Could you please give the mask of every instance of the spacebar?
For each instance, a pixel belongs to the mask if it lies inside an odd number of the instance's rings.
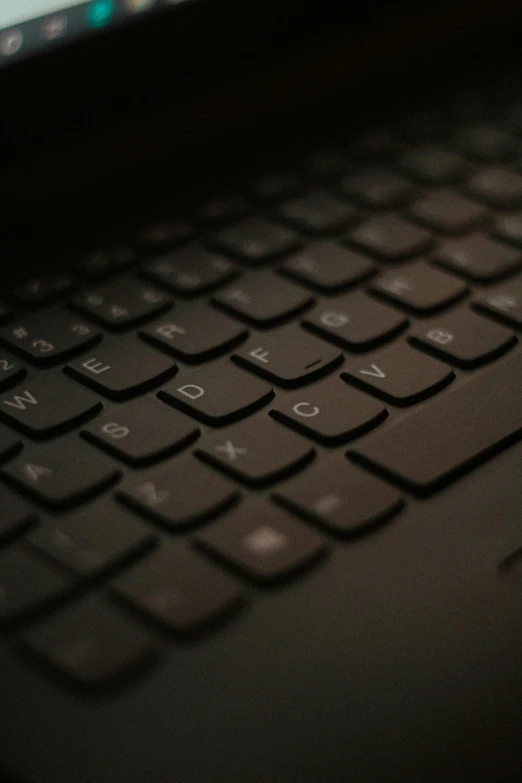
[[[400,483],[421,493],[431,492],[515,440],[522,432],[522,354],[518,352],[441,396],[405,418],[362,441],[349,455],[356,460],[382,471]]]

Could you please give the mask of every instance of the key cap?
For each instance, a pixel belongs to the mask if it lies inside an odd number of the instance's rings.
[[[412,205],[408,212],[409,216],[435,230],[447,234],[457,234],[464,233],[487,219],[488,211],[482,206],[448,188],[433,191]]]
[[[519,354],[514,354],[483,373],[471,376],[467,381],[401,420],[361,441],[353,452],[356,458],[385,472],[397,481],[420,493],[432,492],[489,457],[492,453],[508,446],[522,432],[522,367]]]
[[[23,283],[14,289],[11,293],[11,297],[18,303],[30,306],[40,305],[53,300],[58,297],[63,293],[73,287],[74,282],[72,277],[64,273],[54,275],[33,277]]]
[[[98,690],[120,684],[149,666],[157,660],[163,649],[162,642],[102,595],[94,595],[75,601],[72,605],[53,614],[21,634],[20,639],[29,651],[82,689]]]
[[[30,506],[4,487],[0,486],[0,545],[4,544],[12,538],[28,530],[38,522],[38,515]]]
[[[241,342],[248,334],[247,329],[225,315],[204,304],[194,303],[188,309],[178,308],[173,315],[168,315],[145,328],[140,334],[145,340],[164,349],[189,363],[198,363],[219,356]]]
[[[144,465],[167,456],[182,449],[198,437],[199,429],[191,420],[153,399],[142,398],[115,409],[103,416],[99,417],[89,426],[82,431],[82,436],[127,463],[136,466]]]
[[[214,296],[213,300],[215,304],[255,325],[267,326],[276,324],[290,318],[304,309],[313,302],[313,297],[305,291],[291,283],[283,280],[270,271],[264,274],[247,279],[222,291]]]
[[[515,138],[507,132],[489,125],[475,125],[465,129],[458,134],[454,141],[455,146],[470,157],[483,161],[492,162],[507,160],[515,154],[517,147]]]
[[[400,145],[394,133],[387,127],[379,127],[375,128],[369,128],[349,141],[347,148],[347,154],[351,159],[359,161],[379,161],[394,160]]]
[[[501,239],[517,246],[522,246],[522,211],[497,217],[495,224],[493,233],[494,237]]]
[[[248,485],[253,486],[265,486],[300,468],[314,457],[314,450],[307,442],[287,430],[267,417],[259,416],[203,438],[196,452],[198,456],[223,470]]]
[[[284,172],[273,171],[262,175],[256,178],[252,184],[252,189],[255,196],[262,201],[271,203],[284,200],[302,194],[305,189],[304,183],[297,176]]]
[[[39,438],[50,436],[86,420],[102,408],[102,404],[95,396],[72,383],[59,373],[54,373],[42,376],[11,392],[0,397],[0,416],[28,435]]]
[[[188,224],[185,220],[181,220],[175,217],[166,217],[162,219],[151,221],[138,232],[137,237],[138,243],[147,249],[154,250],[163,250],[184,242],[190,239],[194,236],[195,232],[194,228]]]
[[[484,310],[487,314],[491,314],[514,326],[522,327],[522,279],[518,278],[488,291],[482,295],[478,295],[474,300],[476,305],[480,310]]]
[[[224,230],[214,235],[213,242],[220,250],[251,264],[262,263],[296,249],[302,244],[294,232],[277,224],[261,218],[254,217],[246,220],[233,227]]]
[[[398,261],[422,252],[429,248],[432,242],[432,234],[423,228],[416,226],[393,214],[388,215],[384,214],[372,217],[347,235],[347,240],[353,243],[364,251],[368,252],[388,261]]]
[[[251,210],[250,206],[245,198],[235,193],[227,193],[223,194],[210,196],[197,206],[195,213],[198,220],[206,226],[210,228],[215,228],[226,225],[234,221],[245,217]]]
[[[312,310],[305,318],[304,323],[307,327],[339,345],[354,350],[367,350],[392,337],[407,325],[407,319],[396,311],[372,299],[362,292],[356,293],[330,299]]]
[[[325,553],[326,545],[322,538],[314,531],[268,501],[250,500],[240,505],[225,519],[216,523],[198,535],[198,542],[208,550],[227,562],[254,581],[263,584],[273,584],[281,581],[312,565]]]
[[[105,326],[114,329],[124,329],[148,319],[164,310],[170,305],[171,301],[167,295],[157,288],[142,283],[129,276],[125,278],[121,277],[97,288],[81,293],[71,301],[71,305]]]
[[[232,358],[236,363],[279,385],[287,387],[296,387],[310,382],[335,369],[342,361],[342,354],[337,350],[312,337],[296,326],[291,326],[277,331],[277,333],[261,335],[248,341],[244,346],[236,350]]]
[[[276,500],[293,512],[324,527],[330,532],[340,536],[356,536],[367,533],[384,522],[389,520],[400,511],[403,505],[403,499],[398,491],[382,481],[350,464],[344,456],[336,455],[335,457],[312,466],[300,475],[289,480],[275,494]]]
[[[415,195],[416,189],[410,181],[400,175],[394,174],[382,168],[368,168],[346,176],[340,184],[341,191],[349,197],[365,206],[376,208],[392,208],[404,204]]]
[[[91,578],[114,571],[127,561],[138,556],[156,543],[156,539],[149,529],[132,513],[111,500],[105,499],[66,516],[52,519],[38,527],[27,539],[30,545],[85,578]]]
[[[234,278],[238,273],[237,267],[229,260],[208,250],[201,245],[195,243],[182,249],[174,251],[146,265],[143,269],[143,275],[179,294],[188,296],[199,294],[212,289]]]
[[[377,425],[386,417],[387,411],[383,406],[367,396],[348,389],[338,380],[328,379],[327,381],[312,387],[303,392],[299,392],[275,398],[275,407],[269,412],[273,418],[324,445],[333,446],[346,442]]]
[[[371,260],[357,251],[344,247],[339,243],[329,240],[322,240],[310,245],[303,251],[293,256],[286,261],[281,268],[281,272],[325,293],[333,293],[353,285],[371,275],[375,268]]]
[[[0,461],[7,458],[13,454],[17,449],[21,448],[22,444],[18,437],[0,425]]]
[[[177,366],[170,358],[134,339],[119,342],[105,343],[94,352],[68,365],[65,371],[74,378],[115,400],[123,400],[147,391],[167,380],[177,372]]]
[[[420,325],[412,331],[410,339],[415,344],[459,366],[466,367],[474,367],[489,361],[508,349],[517,341],[514,334],[509,330],[475,314],[469,310],[462,308],[427,324]]]
[[[11,463],[3,470],[2,475],[6,481],[16,486],[44,505],[51,508],[66,508],[77,504],[96,494],[116,481],[121,475],[121,471],[117,465],[91,447],[81,441],[75,435],[60,441],[26,448],[21,457]]]
[[[271,387],[237,368],[229,362],[225,361],[194,373],[168,385],[157,394],[161,399],[180,408],[201,421],[214,426],[229,423],[245,416],[260,408],[273,398],[274,393]]]
[[[12,308],[4,301],[0,300],[0,324],[7,323],[14,315]]]
[[[81,275],[90,279],[99,279],[114,273],[122,271],[137,260],[137,255],[131,247],[123,244],[119,244],[89,252],[76,263],[76,268]]]
[[[119,498],[126,504],[170,529],[175,530],[199,523],[216,516],[237,502],[239,494],[236,488],[232,483],[191,456],[181,457],[139,475],[129,477],[122,485],[118,493]]]
[[[13,544],[0,552],[0,625],[20,620],[35,612],[64,598],[76,588],[78,583],[77,578],[60,569],[37,552],[18,544]]]
[[[450,367],[420,353],[403,342],[398,342],[371,355],[349,363],[345,368],[342,376],[345,380],[373,393],[380,398],[398,405],[406,405],[417,402],[441,389],[454,379],[454,374]]]
[[[316,191],[283,203],[278,210],[278,214],[283,220],[287,221],[298,229],[313,234],[323,234],[338,231],[348,226],[357,216],[356,210],[350,205],[321,191]]]
[[[83,321],[60,310],[52,310],[29,317],[23,317],[1,331],[0,338],[8,347],[25,358],[40,365],[50,364],[66,359],[70,356],[90,347],[101,339],[101,335],[99,331]]]
[[[116,594],[159,623],[169,631],[182,634],[196,632],[229,614],[243,604],[243,592],[239,584],[220,569],[185,545],[166,542],[141,562],[126,571],[114,584]]]
[[[522,203],[522,176],[514,171],[502,166],[497,166],[480,170],[467,182],[467,190],[473,197],[493,207],[506,208]]]
[[[0,391],[4,391],[24,378],[27,372],[24,366],[19,361],[8,356],[4,353],[0,351]]]
[[[329,182],[343,175],[348,168],[348,161],[345,155],[332,146],[317,149],[307,155],[303,162],[305,172],[314,179],[323,182]]]
[[[415,147],[404,154],[400,161],[400,165],[410,174],[424,183],[436,185],[444,185],[453,183],[463,175],[467,168],[465,159],[456,153],[447,149],[433,144]]]
[[[417,261],[401,268],[396,272],[385,272],[373,280],[370,285],[371,291],[415,313],[427,313],[447,306],[466,295],[468,288],[464,283],[422,261]]]
[[[451,240],[441,244],[435,251],[434,259],[436,263],[460,274],[469,279],[481,282],[489,282],[515,271],[522,265],[522,255],[519,251],[492,240],[483,235],[477,234],[457,240]]]

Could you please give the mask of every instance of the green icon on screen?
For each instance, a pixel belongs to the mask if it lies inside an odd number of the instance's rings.
[[[87,11],[87,21],[91,27],[99,28],[105,26],[111,21],[114,11],[114,0],[93,0]]]

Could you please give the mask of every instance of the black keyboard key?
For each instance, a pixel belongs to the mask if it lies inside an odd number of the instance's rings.
[[[342,362],[342,354],[337,350],[326,345],[294,325],[270,334],[264,334],[252,339],[234,353],[233,360],[239,364],[269,380],[282,386],[295,387],[308,383],[335,369]]]
[[[342,377],[351,383],[371,392],[385,400],[398,405],[407,405],[418,401],[436,392],[453,380],[454,374],[450,367],[420,353],[401,341],[372,355],[350,363],[345,368]]]
[[[462,308],[429,323],[420,325],[412,331],[410,340],[415,344],[459,366],[466,367],[474,367],[484,363],[496,357],[513,345],[516,339],[513,333],[507,329],[475,314],[470,310]]]
[[[121,474],[119,467],[113,462],[80,440],[75,435],[64,440],[26,448],[21,457],[11,463],[1,472],[4,479],[18,487],[44,505],[51,508],[66,508],[79,503],[98,493],[118,479]]]
[[[465,129],[458,134],[454,141],[456,147],[469,156],[480,161],[494,162],[507,160],[514,156],[517,150],[517,141],[510,133],[490,125],[474,125]]]
[[[9,357],[4,353],[0,351],[0,391],[4,391],[24,378],[26,374],[26,368],[16,359]]]
[[[314,530],[298,521],[284,510],[267,501],[251,500],[240,505],[226,518],[199,534],[198,539],[199,543],[240,571],[253,581],[263,584],[271,584],[281,581],[315,563],[326,550],[326,543]]]
[[[305,172],[314,179],[323,182],[329,182],[343,175],[347,170],[349,165],[346,156],[338,150],[332,147],[328,148],[324,147],[315,150],[307,155],[303,162]]]
[[[343,443],[375,426],[387,416],[384,406],[367,396],[349,389],[339,380],[328,379],[328,381],[313,386],[304,391],[275,398],[275,408],[269,413],[272,417],[324,445],[333,446]]]
[[[169,631],[182,634],[198,631],[240,607],[243,602],[243,592],[238,583],[206,559],[185,545],[167,542],[142,561],[129,569],[115,582],[114,587],[117,594],[160,624]]]
[[[30,306],[40,305],[51,301],[72,287],[74,283],[73,278],[66,273],[53,275],[30,278],[16,288],[11,293],[11,297],[18,303]]]
[[[102,338],[99,331],[83,321],[60,310],[51,310],[44,313],[35,315],[29,318],[25,317],[15,321],[0,332],[0,339],[14,351],[29,360],[41,365],[62,360],[89,347]]]
[[[137,255],[133,249],[126,245],[115,245],[99,250],[95,250],[82,257],[76,264],[76,268],[82,276],[91,279],[99,279],[114,273],[122,271],[137,260]]]
[[[442,308],[451,304],[464,296],[468,290],[466,285],[452,276],[440,270],[434,268],[423,261],[417,261],[394,272],[385,272],[372,281],[370,290],[415,313],[426,313]]]
[[[133,278],[119,278],[100,287],[81,293],[72,300],[71,304],[104,326],[115,329],[124,329],[148,319],[166,309],[171,303],[170,298],[163,292],[153,286],[149,286]]]
[[[414,219],[441,233],[450,234],[459,234],[467,231],[484,221],[488,216],[487,210],[482,206],[450,189],[440,189],[429,193],[411,206],[408,214]]]
[[[389,519],[401,509],[403,501],[399,492],[382,481],[350,464],[344,456],[339,456],[310,467],[301,475],[286,482],[276,494],[276,500],[307,519],[312,520],[328,529],[332,533],[342,536],[354,536],[366,533],[381,523]]]
[[[143,338],[189,363],[201,362],[225,353],[248,335],[247,329],[225,315],[204,304],[195,303],[186,309],[181,308],[148,326],[140,333]]]
[[[512,325],[518,327],[522,327],[522,279],[518,278],[493,289],[491,289],[482,295],[475,298],[475,303],[478,308],[485,311],[487,314],[491,314]]]
[[[263,174],[256,178],[252,184],[252,191],[257,198],[263,201],[271,203],[288,199],[302,194],[305,189],[304,183],[297,177],[289,173],[276,171]]]
[[[227,282],[237,275],[238,271],[236,266],[230,261],[198,244],[193,244],[182,249],[174,251],[146,265],[142,271],[145,276],[179,294],[188,296],[197,295]]]
[[[435,252],[434,258],[437,263],[470,279],[480,282],[489,282],[515,271],[522,265],[522,253],[515,249],[494,241],[483,235],[477,234],[458,240],[450,240],[441,244]]]
[[[246,262],[254,264],[261,263],[296,249],[302,244],[294,232],[282,226],[265,219],[256,217],[248,219],[237,225],[222,231],[214,235],[213,241],[219,249]]]
[[[293,256],[286,261],[281,268],[281,272],[325,293],[334,293],[352,285],[369,276],[376,269],[372,261],[362,254],[346,247],[337,242],[329,240],[322,240],[310,245],[303,251]]]
[[[319,191],[300,196],[284,203],[278,209],[278,214],[283,220],[287,221],[298,229],[311,234],[321,234],[340,231],[356,218],[357,212],[351,205],[323,192]]]
[[[158,385],[176,373],[178,367],[170,358],[137,340],[129,340],[120,342],[104,343],[94,352],[67,366],[66,372],[78,380],[109,397],[116,400],[122,400],[147,391]]]
[[[14,316],[14,312],[10,306],[4,301],[0,300],[0,324],[6,323]]]
[[[314,309],[306,317],[304,322],[307,327],[339,345],[354,350],[367,350],[392,337],[407,325],[407,319],[389,307],[378,302],[361,292],[351,294],[326,301]]]
[[[74,590],[78,582],[77,578],[67,573],[44,558],[38,553],[16,543],[8,547],[0,553],[0,624],[19,620],[65,597]]]
[[[314,455],[314,449],[303,439],[295,435],[267,417],[259,416],[217,433],[211,434],[201,440],[197,451],[198,455],[250,486],[265,486],[296,470],[311,460]]]
[[[412,176],[426,184],[439,185],[451,184],[460,178],[466,171],[466,162],[464,158],[454,152],[439,146],[433,144],[415,147],[403,155],[400,161],[401,166]]]
[[[84,598],[34,625],[20,636],[21,640],[31,653],[71,681],[76,687],[96,691],[121,684],[157,660],[163,648],[162,642],[105,597],[96,595]]]
[[[495,237],[503,240],[517,246],[522,246],[522,212],[517,212],[498,217],[494,225],[494,229],[493,233]]]
[[[22,446],[21,442],[16,435],[0,425],[0,461],[6,459]]]
[[[123,484],[118,494],[123,502],[166,527],[174,530],[198,523],[216,516],[238,501],[239,494],[235,486],[231,482],[190,456],[173,460],[146,472],[128,478]]]
[[[369,207],[378,208],[392,208],[404,204],[415,195],[416,190],[414,185],[407,179],[397,174],[392,173],[381,168],[370,168],[345,176],[340,185],[342,192],[355,201]]]
[[[480,170],[467,182],[467,190],[473,197],[493,207],[506,208],[522,203],[522,176],[514,171],[504,167],[498,166]]]
[[[430,232],[405,220],[397,215],[389,214],[375,216],[366,221],[360,226],[350,232],[347,239],[365,251],[389,261],[397,261],[423,252],[432,244],[432,236]]]
[[[152,462],[180,450],[194,440],[199,435],[199,428],[188,418],[174,411],[158,401],[150,398],[144,398],[131,402],[95,419],[82,433],[84,437],[129,464],[138,466]]]
[[[511,443],[522,431],[522,365],[519,355],[512,355],[485,372],[470,377],[467,381],[401,420],[361,441],[355,451],[357,458],[384,471],[409,487],[422,493],[432,491]]]
[[[137,239],[140,245],[149,250],[164,250],[168,248],[184,242],[192,238],[195,232],[193,228],[185,221],[174,217],[170,217],[150,222],[138,232]]]
[[[383,127],[370,128],[359,134],[348,142],[346,149],[347,154],[351,160],[364,161],[382,161],[395,159],[399,145],[396,136],[389,128]]]
[[[63,517],[59,517],[42,524],[28,536],[28,542],[34,547],[83,577],[90,578],[113,571],[132,558],[139,555],[154,544],[156,540],[149,528],[125,508],[109,500],[103,500]]]
[[[0,487],[0,546],[13,537],[23,533],[38,522],[38,515],[30,506],[5,488]]]
[[[0,396],[0,416],[25,433],[34,437],[46,437],[71,427],[85,420],[102,408],[102,403],[90,393],[77,386],[59,373],[45,375],[18,388],[14,392]]]
[[[239,316],[249,323],[256,325],[265,326],[273,325],[289,318],[300,312],[313,302],[313,297],[305,291],[291,283],[283,280],[270,271],[261,275],[249,278],[218,293],[213,300],[215,304]]]
[[[212,228],[216,228],[240,219],[246,216],[251,210],[247,200],[241,196],[233,193],[224,193],[210,196],[197,206],[195,214],[199,222],[203,223],[205,227]]]
[[[274,393],[271,387],[237,368],[229,362],[225,361],[186,376],[170,384],[158,393],[159,397],[169,403],[175,405],[196,418],[210,425],[222,425],[243,417],[258,409],[272,399]]]

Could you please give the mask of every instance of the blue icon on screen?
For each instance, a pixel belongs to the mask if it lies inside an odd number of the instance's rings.
[[[93,0],[87,10],[87,20],[90,27],[99,28],[106,26],[111,20],[114,13],[114,0]]]

